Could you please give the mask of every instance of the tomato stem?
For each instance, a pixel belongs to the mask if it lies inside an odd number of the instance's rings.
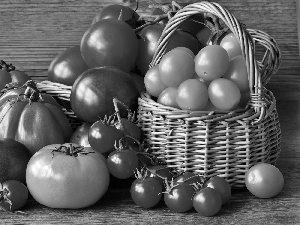
[[[83,150],[86,149],[82,146],[75,146],[70,143],[69,146],[63,145],[60,146],[51,152],[52,154],[52,159],[54,156],[54,152],[58,152],[71,156],[77,157],[79,155],[86,155],[90,153],[95,153],[93,152],[87,152]]]
[[[5,70],[8,72],[15,70],[15,66],[14,66],[11,64],[6,63],[4,60],[0,60],[0,69]]]

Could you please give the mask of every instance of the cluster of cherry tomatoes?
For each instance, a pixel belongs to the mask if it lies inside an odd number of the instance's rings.
[[[180,213],[186,212],[194,208],[199,213],[204,216],[212,216],[219,212],[221,206],[229,202],[231,198],[231,188],[228,182],[224,178],[217,176],[212,177],[204,182],[203,178],[191,172],[187,172],[177,175],[172,174],[170,168],[159,166],[153,166],[143,170],[143,174],[138,172],[137,179],[131,184],[131,197],[136,204],[144,208],[150,208],[156,206],[162,199],[170,210]]]
[[[228,33],[222,40],[219,45],[208,45],[200,50],[195,56],[190,49],[183,47],[177,47],[167,52],[162,58],[160,62],[147,71],[144,80],[147,92],[152,96],[157,97],[157,102],[167,106],[181,109],[201,111],[214,110],[231,110],[237,107],[241,100],[242,95],[249,95],[249,86],[248,75],[245,61],[242,55],[240,45],[232,33]]]

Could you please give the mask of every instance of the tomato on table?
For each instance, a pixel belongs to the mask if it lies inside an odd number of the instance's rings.
[[[53,208],[69,208],[76,209],[90,206],[94,204],[104,196],[108,188],[110,180],[110,176],[107,167],[105,157],[100,153],[95,151],[89,147],[85,147],[72,143],[66,143],[64,144],[59,144],[49,145],[44,147],[34,154],[28,163],[26,171],[26,180],[29,191],[35,200],[41,204]]]

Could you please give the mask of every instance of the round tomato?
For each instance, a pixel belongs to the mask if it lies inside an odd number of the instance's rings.
[[[2,208],[6,210],[14,211],[19,209],[23,207],[27,202],[28,198],[28,190],[26,186],[21,182],[17,180],[6,180],[0,187],[0,209]]]
[[[221,196],[220,195],[217,190],[208,187],[198,190],[193,198],[193,206],[196,211],[202,215],[207,217],[212,216],[216,214],[220,211],[222,204]]]
[[[146,92],[152,96],[157,97],[162,93],[162,91],[166,89],[167,87],[162,81],[159,74],[159,64],[157,64],[147,71],[146,76],[145,74],[144,80],[146,91]]]
[[[204,185],[204,187],[209,187],[213,189],[214,189],[219,192],[222,201],[222,205],[223,205],[229,202],[231,198],[231,188],[228,182],[223,178],[218,176],[213,176],[215,177],[211,177]]]
[[[91,123],[83,123],[83,124],[76,128],[76,129],[73,133],[69,141],[71,143],[75,143],[85,147],[90,147],[90,144],[88,138],[89,132],[92,125]]]
[[[174,107],[175,108],[179,108],[179,107],[176,101],[177,92],[177,88],[175,87],[169,87],[162,91],[157,100],[157,102],[166,106]]]
[[[26,180],[29,191],[35,200],[41,204],[53,208],[69,208],[76,209],[90,206],[94,204],[103,197],[107,190],[109,185],[110,177],[104,156],[100,153],[95,151],[89,147],[85,147],[72,143],[66,143],[62,145],[58,144],[45,146],[32,156],[28,164],[26,171]]]
[[[139,19],[140,17],[137,12],[136,12],[131,8],[127,6],[118,4],[111,4],[101,9],[95,16],[92,22],[92,24],[93,24],[103,19],[107,19],[109,18],[119,20],[121,20],[128,23],[132,28],[136,28],[139,24]]]
[[[132,177],[134,174],[139,165],[138,157],[135,152],[132,151],[128,149],[119,149],[110,153],[107,159],[107,166],[110,173],[115,177],[119,179],[126,179]]]
[[[214,79],[222,77],[226,72],[228,68],[229,64],[229,58],[227,53],[225,49],[218,45],[209,45],[201,49],[195,57],[195,70],[199,77],[203,79],[203,80],[210,81],[214,80]]]
[[[137,106],[137,101],[139,96],[139,92],[135,83],[130,75],[115,67],[110,67],[99,67],[90,69],[84,72],[73,84],[70,97],[70,103],[75,115],[80,119],[86,122],[94,123],[100,119],[104,119],[105,116],[109,116],[115,113],[115,108],[113,102],[113,98],[116,98],[128,107],[132,111],[136,110]],[[120,105],[119,109],[122,118],[127,116],[127,109]]]
[[[242,55],[238,55],[230,60],[229,65],[229,67],[227,71],[224,75],[223,77],[232,81],[239,87],[241,93],[248,92],[250,89],[249,85],[248,74],[246,65],[245,60]]]
[[[241,95],[240,91],[237,85],[232,81],[225,78],[219,78],[214,80],[209,84],[208,91],[209,98],[212,103],[216,108],[224,110],[230,110],[236,107],[240,101]]]
[[[137,179],[132,183],[130,191],[132,199],[137,205],[142,207],[145,208],[149,208],[153,207],[159,203],[159,202],[162,198],[162,187],[159,181],[153,177],[148,177],[150,178],[141,179]]]
[[[203,110],[205,107],[207,103],[208,99],[208,90],[206,85],[198,79],[188,79],[181,83],[177,90],[176,102],[181,109],[194,110]]]
[[[251,167],[247,172],[245,178],[245,184],[248,190],[254,195],[260,198],[270,198],[276,196],[282,189],[284,185],[284,178],[282,174],[279,169],[272,165],[267,163],[260,163]]]
[[[26,181],[25,178],[25,172],[27,164],[31,156],[31,153],[27,147],[21,143],[10,138],[3,138],[5,139],[0,139],[0,183],[1,183],[7,180],[17,180],[24,183],[24,185]]]
[[[100,121],[95,122],[90,128],[88,132],[88,140],[92,148],[97,151],[101,153],[105,153],[110,152],[113,150],[115,145],[118,144],[119,140],[123,137],[123,135],[122,131],[118,130],[114,125],[111,125],[107,124],[100,120]]]
[[[124,72],[128,72],[134,67],[137,58],[138,50],[138,40],[132,28],[126,23],[120,20],[110,19],[105,19],[97,22],[89,27],[84,34],[82,38],[80,48],[82,56],[87,65],[91,68],[105,66],[114,66],[124,71]]]
[[[171,87],[177,87],[184,81],[191,78],[194,74],[195,70],[195,66],[194,59],[188,52],[181,49],[174,48],[163,56],[159,64],[159,72],[161,80],[166,86]]]
[[[88,67],[82,58],[79,45],[78,45],[68,48],[56,56],[52,61],[48,69],[48,80],[54,82],[60,83],[65,85],[72,86],[77,77],[82,73],[88,69]]]
[[[181,183],[177,185],[176,184],[173,188],[172,186],[170,191],[165,193],[164,196],[164,201],[168,208],[173,211],[183,213],[181,212],[186,212],[191,209],[192,209],[193,205],[193,197],[195,192],[194,188],[190,185],[185,183]]]
[[[10,98],[10,101],[6,101],[1,107],[0,116],[1,119],[0,124],[0,138],[12,138],[24,144],[31,152],[33,154],[46,145],[62,143],[69,141],[73,131],[68,119],[60,107],[58,107],[45,99],[43,97],[39,92],[34,81],[29,81],[27,85],[24,98]]]
[[[221,39],[220,46],[224,48],[227,52],[229,56],[229,60],[230,60],[235,57],[239,55],[242,55],[242,52],[240,44],[238,40],[233,33],[229,33]]]

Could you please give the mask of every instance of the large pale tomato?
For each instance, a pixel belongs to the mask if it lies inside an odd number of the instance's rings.
[[[63,143],[69,140],[72,133],[72,128],[67,118],[62,109],[40,97],[35,85],[33,81],[25,92],[26,94],[31,92],[31,95],[25,95],[25,98],[19,98],[15,97],[11,98],[1,106],[0,115],[0,138],[12,138],[24,144],[30,151],[33,154],[46,145],[53,144]]]
[[[76,116],[84,121],[93,123],[99,120],[99,118],[104,119],[104,115],[110,116],[116,111],[113,102],[113,98],[116,98],[127,106],[129,109],[134,110],[137,108],[137,101],[139,94],[136,84],[130,75],[115,67],[99,67],[97,68],[93,68],[86,71],[74,82],[70,97],[71,106]],[[118,105],[122,117],[127,115],[126,109],[120,105]]]
[[[137,58],[138,50],[138,40],[135,33],[131,27],[126,23],[120,20],[112,19],[104,19],[95,23],[88,28],[84,34],[82,38],[80,48],[82,56],[87,65],[91,68],[103,66],[114,66],[128,73],[134,67]]]
[[[110,177],[109,172],[106,165],[106,161],[103,155],[89,147],[85,147],[72,143],[66,143],[62,145],[58,144],[45,146],[32,156],[28,164],[26,171],[26,180],[29,191],[35,200],[41,204],[53,208],[83,208],[94,204],[103,197],[107,190],[109,185]]]

